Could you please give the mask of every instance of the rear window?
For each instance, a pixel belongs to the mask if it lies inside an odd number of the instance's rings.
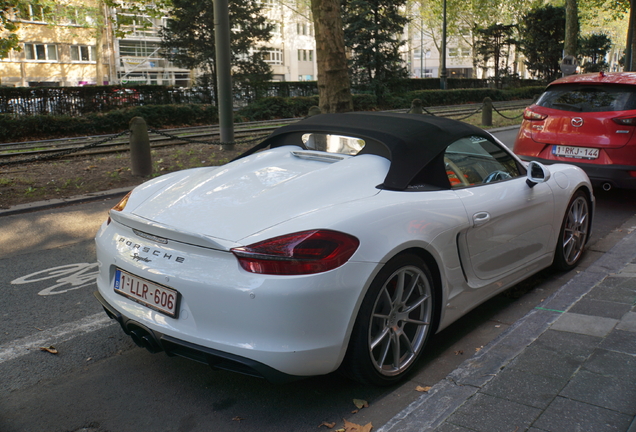
[[[550,87],[539,99],[536,104],[543,107],[556,109],[565,111],[582,112],[592,112],[636,110],[636,86],[618,85],[559,85]]]

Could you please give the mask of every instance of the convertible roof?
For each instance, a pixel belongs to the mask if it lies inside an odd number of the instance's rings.
[[[357,112],[315,115],[290,125],[279,128],[261,143],[243,156],[269,146],[273,148],[285,145],[294,145],[303,146],[301,138],[303,134],[312,133],[335,134],[360,138],[365,140],[365,147],[359,154],[375,154],[388,158],[392,163],[382,186],[387,189],[405,190],[417,176],[419,182],[437,187],[451,188],[443,165],[443,153],[447,146],[461,138],[469,136],[480,136],[491,140],[487,133],[479,128],[459,121],[433,116],[414,114]]]

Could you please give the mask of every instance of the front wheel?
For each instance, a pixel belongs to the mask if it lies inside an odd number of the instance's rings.
[[[387,263],[374,279],[364,299],[355,323],[347,353],[343,365],[343,371],[352,378],[365,384],[388,385],[398,382],[413,368],[433,330],[435,307],[435,291],[430,271],[423,260],[416,255],[404,254],[394,258]]]
[[[588,239],[590,224],[590,203],[588,197],[584,192],[579,190],[573,196],[568,205],[560,231],[554,258],[553,266],[559,270],[568,271],[576,267],[582,256]]]

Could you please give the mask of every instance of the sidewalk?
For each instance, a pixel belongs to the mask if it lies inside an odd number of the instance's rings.
[[[577,275],[535,309],[388,422],[377,432],[520,432],[524,431],[575,432],[636,432],[636,229],[626,236],[591,266]]]

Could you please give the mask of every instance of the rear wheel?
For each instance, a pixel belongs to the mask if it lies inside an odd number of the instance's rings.
[[[589,233],[590,217],[590,203],[588,197],[584,192],[579,190],[573,196],[568,205],[560,231],[553,264],[556,269],[567,271],[574,269],[582,257]]]
[[[407,254],[396,257],[388,262],[373,281],[362,303],[352,334],[347,354],[343,366],[344,372],[353,379],[367,384],[388,385],[398,382],[413,368],[433,330],[435,292],[431,275],[424,261],[416,255]]]

